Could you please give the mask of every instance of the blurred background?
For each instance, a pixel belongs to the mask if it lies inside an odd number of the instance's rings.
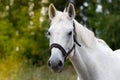
[[[106,41],[107,44],[114,50],[120,48],[120,0],[0,0],[0,80],[75,80],[77,76],[72,66],[69,61],[69,60],[65,63],[65,67],[63,72],[59,74],[53,73],[48,69],[47,64],[48,59],[50,55],[48,50],[49,48],[48,40],[46,36],[47,29],[49,28],[50,21],[48,17],[48,7],[50,3],[54,3],[54,4],[58,10],[64,10],[65,6],[67,6],[69,2],[73,3],[76,9],[76,20],[86,27],[90,29],[95,33],[96,37],[100,38]]]

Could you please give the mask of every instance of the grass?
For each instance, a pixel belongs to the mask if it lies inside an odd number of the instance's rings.
[[[77,76],[73,68],[70,66],[64,69],[63,72],[59,73],[54,73],[49,70],[47,66],[47,65],[42,66],[40,67],[29,65],[25,63],[21,62],[21,60],[13,60],[7,59],[9,60],[0,61],[0,80],[76,80]]]

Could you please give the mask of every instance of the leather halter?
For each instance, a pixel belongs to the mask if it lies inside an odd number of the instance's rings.
[[[80,47],[82,46],[77,42],[76,37],[77,33],[76,35],[75,24],[73,21],[73,26],[74,30],[73,28],[74,33],[73,37],[74,41],[73,47],[67,52],[66,51],[60,44],[56,43],[51,44],[50,49],[50,54],[53,47],[54,48],[58,48],[62,53],[64,57],[64,60],[66,60],[67,56],[72,52],[75,47],[75,43]]]

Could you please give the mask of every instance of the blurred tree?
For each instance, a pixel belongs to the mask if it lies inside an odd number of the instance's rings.
[[[28,63],[36,64],[36,63],[41,65],[42,64],[46,62],[47,55],[48,51],[48,42],[45,36],[46,27],[48,26],[48,19],[46,19],[46,11],[45,14],[41,13],[42,7],[47,7],[45,6],[49,3],[39,0],[4,0],[6,1],[2,0],[0,2],[1,2],[0,7],[1,5],[0,12],[1,16],[0,17],[0,42],[1,40],[0,47],[0,59],[6,58],[10,57],[15,59],[19,58],[25,62]],[[42,16],[42,22],[40,22]]]

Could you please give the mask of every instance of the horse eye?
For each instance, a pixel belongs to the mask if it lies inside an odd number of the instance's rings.
[[[72,31],[71,30],[68,34],[69,36],[72,35]]]
[[[48,31],[47,34],[49,36],[52,34]]]

